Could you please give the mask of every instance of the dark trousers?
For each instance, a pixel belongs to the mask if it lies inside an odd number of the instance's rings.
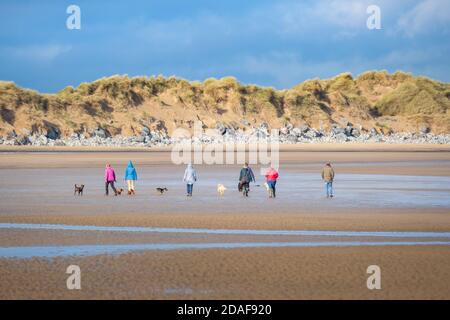
[[[239,192],[243,192],[244,190],[244,195],[247,196],[248,196],[248,192],[250,189],[250,184],[249,182],[245,182],[241,181],[242,182],[239,182],[238,188]]]
[[[187,193],[188,195],[192,195],[193,189],[193,184],[187,184]]]
[[[111,187],[116,195],[117,195],[117,191],[114,184],[114,181],[107,181],[109,182],[105,182],[105,194],[108,195],[109,195],[109,185],[111,185]]]
[[[276,197],[276,181],[267,181],[267,183],[269,187],[271,194],[274,197]]]

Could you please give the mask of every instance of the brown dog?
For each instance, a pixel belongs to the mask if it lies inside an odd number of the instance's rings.
[[[123,193],[124,189],[123,188],[119,188],[118,190],[117,188],[117,195],[121,195]]]
[[[79,186],[76,184],[75,183],[74,190],[74,195],[79,194],[77,195],[82,196],[83,194],[84,184],[82,184]]]

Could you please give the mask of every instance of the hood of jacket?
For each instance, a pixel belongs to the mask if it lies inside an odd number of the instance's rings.
[[[188,183],[194,183],[197,179],[197,175],[195,169],[194,169],[192,164],[188,164],[187,168],[186,168],[183,180],[187,182]]]
[[[137,180],[137,173],[133,164],[132,161],[129,161],[127,168],[125,170],[125,180]]]

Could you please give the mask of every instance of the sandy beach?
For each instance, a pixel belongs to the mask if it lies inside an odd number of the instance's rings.
[[[5,299],[358,299],[450,299],[450,239],[450,147],[436,145],[376,145],[356,146],[323,145],[317,146],[283,147],[280,153],[280,176],[277,199],[269,199],[263,187],[254,185],[247,200],[236,191],[240,165],[198,165],[199,181],[194,187],[194,197],[186,198],[182,176],[185,167],[173,165],[168,150],[141,151],[89,150],[6,148],[0,150],[0,257],[0,298]],[[136,196],[104,197],[103,172],[106,163],[111,163],[117,171],[119,187],[126,187],[122,177],[128,160],[133,160],[139,173]],[[325,161],[331,161],[336,171],[335,199],[325,199],[320,172]],[[79,265],[82,271],[82,290],[67,290],[65,269],[71,264]],[[367,290],[368,265],[379,265],[382,270],[382,290]],[[84,197],[73,196],[74,183],[86,185]],[[224,197],[217,196],[216,186],[219,182],[228,187]],[[254,166],[258,185],[264,183],[258,166]],[[166,187],[170,190],[163,195],[156,194],[155,187]],[[137,231],[126,227],[148,228]],[[98,230],[94,227],[118,228]]]

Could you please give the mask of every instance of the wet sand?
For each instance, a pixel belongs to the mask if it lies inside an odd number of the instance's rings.
[[[194,197],[186,199],[181,179],[184,167],[171,165],[170,152],[0,152],[0,223],[17,223],[178,228],[277,230],[306,230],[450,232],[450,151],[441,146],[413,146],[362,147],[355,153],[347,146],[340,149],[336,146],[295,150],[290,147],[280,153],[280,176],[277,199],[268,199],[264,187],[253,187],[249,199],[245,199],[235,190],[239,166],[198,166],[199,181],[194,188]],[[133,298],[156,299],[170,298],[277,299],[379,299],[450,298],[450,248],[445,245],[407,246],[379,246],[356,247],[267,247],[154,250],[140,250],[114,255],[74,256],[22,259],[0,257],[0,299],[59,298]],[[97,245],[269,243],[377,241],[402,241],[406,239],[376,239],[372,237],[327,237],[232,234],[150,233],[135,233],[100,231],[0,229],[0,248],[15,247]],[[120,179],[128,159],[133,160],[138,169],[137,196],[105,197],[102,183],[104,163],[112,163]],[[325,200],[319,174],[324,161],[332,161],[337,173],[335,185],[336,199]],[[79,264],[83,271],[82,290],[75,292],[67,290],[65,268],[70,264]],[[382,266],[383,288],[380,292],[366,289],[366,267],[373,263]],[[73,197],[73,183],[86,183],[85,196]],[[215,187],[218,183],[224,183],[228,189],[223,197],[217,196]],[[168,186],[169,192],[161,196],[156,194],[154,188]],[[407,241],[448,241],[448,239],[412,239]],[[262,177],[257,174],[257,183],[262,184]],[[118,178],[119,187],[125,183]]]
[[[21,260],[17,259],[0,259],[2,278],[0,285],[0,299],[37,299],[449,299],[450,293],[449,247],[394,247],[384,248],[371,247],[365,248],[275,248],[156,251],[110,256],[103,256]],[[67,290],[65,269],[72,263],[81,267],[81,290]],[[375,264],[381,267],[382,290],[367,290],[367,266]]]

